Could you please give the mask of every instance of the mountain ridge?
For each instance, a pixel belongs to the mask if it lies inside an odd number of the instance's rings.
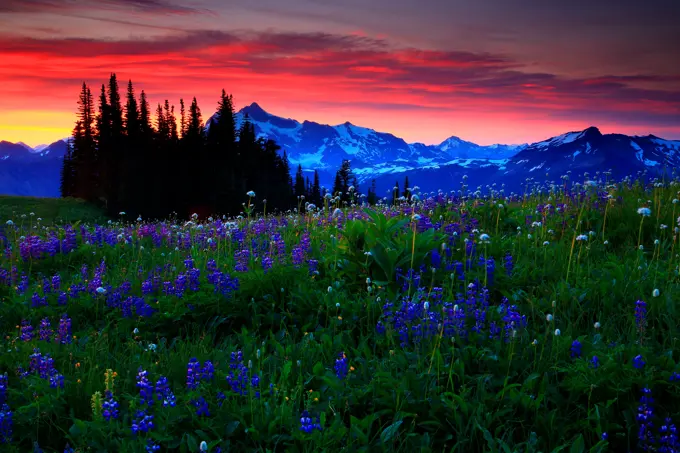
[[[392,133],[382,132],[356,125],[348,121],[335,125],[323,124],[308,120],[300,121],[271,114],[254,102],[236,112],[235,119],[238,128],[247,117],[253,123],[257,137],[272,138],[287,152],[293,172],[299,164],[307,174],[318,170],[322,185],[330,186],[335,172],[344,159],[349,159],[360,183],[365,184],[374,178],[379,190],[392,188],[395,182],[408,175],[412,185],[419,185],[425,190],[445,189],[459,184],[463,175],[468,175],[469,186],[503,184],[511,191],[520,188],[526,179],[548,181],[560,172],[606,171],[611,166],[615,173],[623,175],[645,170],[659,173],[663,167],[680,166],[680,141],[663,139],[654,135],[630,136],[615,133],[604,134],[594,125],[580,131],[571,131],[533,143],[480,145],[453,135],[438,144],[410,143]],[[24,143],[0,142],[0,192],[17,195],[58,196],[59,167],[66,150],[66,138],[32,148]],[[217,117],[214,113],[205,123],[207,130]]]

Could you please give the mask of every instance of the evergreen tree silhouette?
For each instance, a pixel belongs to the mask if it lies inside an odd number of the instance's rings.
[[[320,186],[319,175],[317,170],[315,170],[314,175],[311,193],[311,202],[317,206],[321,206],[322,196]]]
[[[67,140],[67,149],[63,159],[60,175],[60,191],[61,197],[70,197],[74,196],[74,178],[76,175],[73,163],[74,142],[74,138],[72,137]],[[79,134],[82,127],[81,124],[78,122],[75,128]]]
[[[188,211],[195,207],[202,207],[206,204],[205,195],[205,184],[202,174],[210,163],[206,160],[204,152],[204,128],[201,111],[194,96],[189,109],[189,117],[186,134],[182,144],[183,155],[178,157],[174,163],[179,169],[176,176],[183,187],[178,196],[180,212],[190,214]],[[171,131],[170,140],[174,139]]]
[[[406,175],[405,178],[402,196],[406,198],[408,198],[410,193],[409,182],[408,175]]]
[[[105,206],[109,200],[108,196],[111,190],[112,186],[111,170],[110,165],[111,160],[110,155],[112,152],[110,111],[106,90],[106,86],[102,83],[99,101],[98,112],[96,118],[96,135],[97,157],[95,168],[95,176],[99,182],[92,185],[94,199],[103,201]]]
[[[210,205],[221,211],[229,211],[236,207],[234,202],[239,199],[235,191],[235,175],[236,142],[235,115],[232,96],[227,94],[223,88],[216,113],[211,119],[207,135],[206,155],[210,163],[207,168],[210,174],[205,178],[209,184],[206,188],[208,201]]]
[[[90,89],[84,83],[79,97],[77,119],[61,168],[60,187],[62,196],[72,196],[103,203],[111,214],[121,209],[146,217],[165,217],[174,212],[185,219],[196,206],[214,214],[239,215],[246,192],[253,189],[257,194],[256,207],[260,212],[266,199],[267,213],[287,211],[297,204],[295,197],[304,195],[306,200],[321,206],[322,196],[318,171],[314,171],[313,183],[303,174],[302,166],[298,165],[294,181],[286,151],[273,140],[257,138],[254,125],[246,114],[237,133],[233,97],[222,90],[217,111],[206,129],[195,97],[186,112],[184,101],[180,99],[180,125],[179,130],[174,108],[168,100],[157,104],[154,128],[146,93],[142,90],[137,101],[132,80],[128,81],[124,109],[121,104],[116,75],[112,73],[107,84],[102,84],[96,117]],[[346,159],[336,174],[336,189],[346,201],[350,180],[358,192],[358,182],[351,170],[350,162]]]
[[[296,198],[297,197],[305,196],[306,194],[305,181],[301,165],[299,164],[296,172],[294,190]]]
[[[105,196],[108,201],[108,207],[111,213],[123,207],[120,199],[125,183],[121,178],[125,160],[127,158],[124,134],[124,126],[123,113],[120,94],[116,74],[112,73],[109,80],[108,92],[109,100],[110,128],[110,146],[104,160],[104,164],[108,166],[109,172],[109,176],[107,190]]]
[[[72,174],[71,194],[76,197],[91,201],[95,199],[93,188],[97,181],[96,169],[97,159],[97,152],[95,144],[95,134],[93,125],[94,117],[94,112],[92,95],[90,89],[83,83],[78,103],[78,107],[77,122],[73,132],[73,142],[71,155],[69,156]]]

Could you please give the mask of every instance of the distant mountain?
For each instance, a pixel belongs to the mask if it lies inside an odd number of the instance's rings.
[[[318,169],[321,184],[330,189],[336,171],[344,159],[349,159],[363,191],[375,178],[379,196],[386,196],[397,181],[402,186],[405,175],[409,176],[411,186],[418,185],[424,191],[459,190],[463,175],[468,175],[467,184],[469,188],[505,185],[506,192],[523,190],[528,177],[533,182],[559,182],[559,177],[570,170],[575,178],[584,172],[612,171],[612,177],[619,178],[645,169],[653,175],[680,164],[680,141],[665,140],[654,136],[629,136],[618,134],[603,134],[595,127],[564,134],[531,144],[509,145],[498,144],[483,146],[452,136],[437,145],[407,142],[392,134],[358,126],[348,122],[334,126],[279,117],[265,111],[256,102],[236,112],[236,123],[239,128],[246,116],[253,123],[257,136],[275,140],[287,152],[293,173],[299,163],[308,175]],[[66,140],[33,148],[21,143],[0,142],[0,193],[41,196],[58,196],[60,166],[66,150]],[[206,123],[207,130],[215,120],[214,114]]]
[[[0,194],[46,197],[55,197],[59,196],[60,173],[62,161],[67,149],[67,143],[63,140],[59,140],[38,150],[29,147],[23,144],[15,144],[4,141],[0,142]]]

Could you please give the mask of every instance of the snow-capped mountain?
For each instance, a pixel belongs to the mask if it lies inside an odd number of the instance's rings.
[[[680,166],[680,141],[666,140],[653,136],[629,136],[618,134],[603,134],[595,127],[567,133],[532,144],[483,146],[453,136],[436,145],[409,143],[392,134],[358,126],[348,122],[334,126],[279,117],[263,110],[256,102],[236,112],[236,123],[239,128],[246,117],[253,123],[257,136],[275,140],[287,153],[293,172],[299,163],[305,172],[319,171],[321,184],[331,188],[335,171],[344,159],[349,159],[363,191],[374,178],[380,195],[391,191],[396,182],[402,183],[407,174],[411,185],[418,185],[425,191],[459,189],[463,176],[468,175],[467,185],[471,188],[495,184],[497,188],[504,184],[507,192],[522,190],[528,178],[535,182],[559,182],[560,176],[571,170],[573,179],[586,172],[611,171],[614,179],[646,170],[653,175]],[[0,194],[44,196],[58,196],[59,174],[66,144],[65,140],[32,148],[22,143],[0,142]],[[206,129],[214,121],[212,117],[207,120]]]
[[[452,159],[461,158],[504,159],[519,151],[524,146],[493,145],[488,147],[482,146],[453,137],[439,145],[410,144],[393,134],[381,132],[355,125],[349,122],[333,126],[309,121],[300,122],[296,120],[278,117],[263,110],[256,102],[238,111],[235,120],[239,127],[246,115],[253,124],[257,135],[275,140],[288,154],[292,165],[301,164],[304,168],[335,171],[344,159],[352,160],[352,166],[357,169],[378,166],[383,169],[388,167],[398,171],[405,167],[421,166],[433,163],[444,163]],[[459,144],[455,149],[451,144],[455,139]],[[208,121],[208,127],[213,120],[212,116]]]
[[[0,194],[48,197],[59,197],[60,170],[67,147],[66,140],[59,140],[51,144],[36,150],[22,143],[15,144],[4,141],[0,142]]]

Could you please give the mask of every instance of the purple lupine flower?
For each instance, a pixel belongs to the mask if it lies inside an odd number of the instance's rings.
[[[145,446],[145,450],[147,453],[151,453],[159,451],[161,447],[157,444],[151,439],[147,439],[147,445]]]
[[[111,421],[111,419],[117,419],[119,415],[119,409],[118,411],[119,403],[115,399],[112,392],[109,390],[105,390],[105,398],[102,404],[102,415],[106,421]]]
[[[187,368],[187,378],[186,382],[187,388],[192,390],[197,388],[200,382],[201,371],[200,370],[200,362],[196,358],[192,358],[188,363]]]
[[[162,375],[158,380],[156,384],[156,395],[158,400],[162,402],[163,407],[175,407],[176,403],[176,398],[174,394],[171,390],[169,386],[168,379]]]
[[[135,415],[131,428],[133,435],[140,433],[146,433],[154,428],[154,424],[153,422],[154,416],[147,414],[146,410],[138,410]]]
[[[670,418],[666,418],[663,425],[659,429],[660,438],[659,439],[660,446],[657,453],[676,453],[680,452],[680,444],[677,433],[677,428]]]
[[[209,413],[208,403],[203,396],[202,396],[197,399],[192,400],[191,402],[197,409],[196,411],[196,415],[200,417],[204,416],[205,417],[210,417],[210,411]]]
[[[7,399],[8,381],[8,377],[7,373],[3,374],[0,374],[0,406],[1,406],[6,403]]]
[[[59,327],[56,336],[56,341],[62,344],[69,344],[72,342],[71,325],[71,320],[65,312],[61,317],[59,323]]]
[[[570,356],[573,358],[580,358],[582,353],[582,345],[578,340],[574,340],[572,343],[570,350]]]
[[[338,354],[339,358],[335,360],[334,370],[337,377],[341,380],[347,376],[349,368],[348,360],[344,352]]]
[[[653,409],[650,407],[654,400],[651,396],[651,390],[647,388],[642,389],[643,394],[640,400],[640,405],[638,408],[638,412],[636,419],[639,424],[638,441],[642,451],[653,451],[653,447],[655,440],[652,432],[653,424],[652,420],[653,416]]]
[[[33,327],[28,320],[22,320],[21,324],[20,333],[20,339],[25,342],[28,342],[32,340],[34,336],[33,329]]]
[[[590,366],[595,369],[599,367],[600,363],[599,359],[597,356],[593,356],[590,361]]]
[[[640,333],[643,334],[647,325],[647,304],[643,301],[639,299],[636,303],[634,316],[635,316],[636,325]]]
[[[313,259],[309,259],[308,262],[308,272],[310,276],[314,275],[318,273],[318,264],[319,264],[318,260]]]
[[[316,429],[320,431],[322,430],[320,423],[320,419],[318,414],[315,421],[313,421],[308,411],[304,410],[301,415],[300,420],[300,430],[308,434],[312,432],[312,431]]]
[[[267,256],[266,256],[262,259],[261,263],[263,270],[265,273],[273,267],[273,261],[271,257]]]
[[[638,355],[634,357],[632,361],[633,367],[637,369],[642,369],[645,365],[646,363],[641,355]]]
[[[676,372],[673,372],[670,377],[669,380],[671,382],[680,381],[680,373]]]
[[[140,390],[141,403],[149,406],[153,406],[153,387],[150,382],[148,378],[148,373],[141,366],[138,370],[137,379],[137,386]]]
[[[0,407],[0,444],[10,443],[11,442],[13,423],[13,414],[10,408],[7,404],[2,404]]]
[[[207,381],[213,380],[214,374],[214,366],[212,362],[208,360],[206,361],[205,361],[201,371],[201,380],[209,380]]]
[[[53,333],[50,322],[48,318],[45,318],[41,320],[39,332],[39,339],[42,341],[50,342],[52,337]]]

